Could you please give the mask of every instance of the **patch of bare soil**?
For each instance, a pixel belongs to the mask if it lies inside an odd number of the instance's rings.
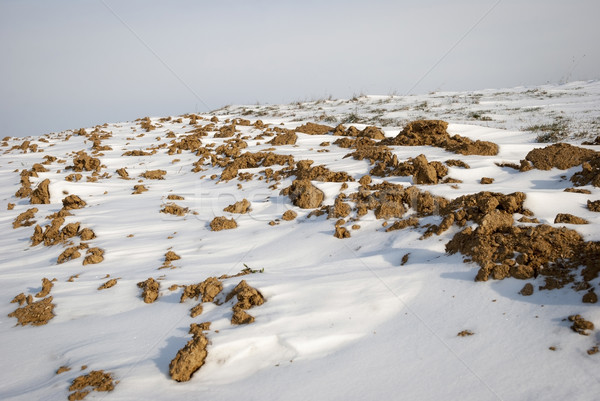
[[[287,145],[291,145],[296,144],[297,140],[297,134],[293,131],[289,130],[285,130],[284,132],[278,134],[271,140],[268,143],[275,146]]]
[[[36,223],[36,221],[31,219],[35,219],[35,213],[37,213],[39,209],[35,208],[31,208],[26,211],[18,215],[13,222],[13,228],[15,229],[21,227],[27,227],[32,225]]]
[[[201,334],[202,332],[210,330],[211,322],[203,322],[201,323],[194,323],[190,324],[189,334],[196,335]]]
[[[532,284],[530,283],[526,283],[519,293],[524,296],[529,296],[533,294],[534,292],[534,288]]]
[[[290,221],[295,219],[297,217],[297,213],[295,211],[291,210],[288,210],[282,214],[282,220],[286,221]]]
[[[237,228],[237,224],[235,220],[232,218],[233,219],[228,219],[224,216],[217,216],[210,222],[210,226],[212,231],[218,231]]]
[[[443,148],[451,152],[466,155],[496,155],[498,152],[498,146],[494,143],[483,141],[472,141],[471,139],[457,135],[450,136],[447,131],[448,123],[440,120],[419,120],[409,123],[395,138],[387,138],[379,142],[383,145],[404,146],[431,146]]]
[[[336,199],[333,206],[328,208],[328,218],[345,218],[350,214],[351,210],[351,206],[347,203],[343,201],[344,198],[342,194],[335,198]]]
[[[157,152],[156,151],[156,150],[149,152],[141,150],[131,150],[123,153],[122,156],[150,156]]]
[[[595,212],[600,212],[600,200],[596,200],[594,201],[588,200],[587,202],[587,206],[588,210]]]
[[[324,135],[334,130],[334,128],[329,126],[315,123],[308,122],[305,124],[300,126],[295,129],[296,132],[302,133],[310,135]]]
[[[564,143],[558,143],[542,148],[535,148],[526,155],[526,160],[530,161],[535,168],[542,170],[549,170],[552,168],[556,168],[564,170],[581,164],[585,161],[588,161],[598,154],[596,152],[589,149],[579,147]]]
[[[103,254],[104,256],[104,250],[100,249],[101,248],[93,247],[95,248],[91,248],[87,249],[87,256],[84,258],[83,265],[92,264],[96,264],[101,263],[104,259]]]
[[[485,185],[492,184],[494,182],[494,178],[486,177],[482,177],[480,181],[481,184]]]
[[[10,313],[7,317],[14,317],[18,319],[18,324],[24,326],[28,324],[35,326],[44,325],[55,316],[53,310],[55,306],[52,302],[53,298],[52,296],[33,302],[31,296],[26,297],[27,305],[21,307]],[[14,302],[19,302],[21,305],[21,300],[13,301]]]
[[[379,128],[375,126],[368,126],[362,130],[358,130],[355,126],[351,126],[347,129],[341,124],[334,129],[333,134],[335,136],[347,136],[359,138],[368,138],[376,140],[380,140],[385,138],[383,131]]]
[[[81,180],[83,176],[79,173],[72,173],[74,174],[70,174],[65,177],[65,180],[69,182],[77,182]]]
[[[578,314],[574,315],[568,316],[568,320],[572,322],[571,329],[578,334],[587,336],[590,334],[588,330],[594,330],[594,325],[592,322],[588,321],[582,317]]]
[[[157,300],[159,295],[159,291],[160,283],[152,278],[149,278],[144,281],[137,283],[137,286],[142,289],[142,297],[145,303],[152,303]]]
[[[130,179],[129,175],[126,169],[127,168],[119,168],[121,169],[117,169],[116,172],[119,176],[121,179],[128,180]]]
[[[447,174],[447,168],[438,162],[428,162],[425,155],[421,154],[412,160],[413,170],[412,175],[414,184],[423,184],[427,185],[432,184],[437,184],[439,180]]]
[[[572,188],[567,188],[563,191],[566,192],[572,193],[587,194],[591,194],[591,191],[586,189]]]
[[[591,184],[596,187],[600,187],[600,156],[596,156],[590,160],[582,163],[582,170],[576,173],[571,177],[571,181],[577,186],[581,186]]]
[[[101,167],[101,163],[99,159],[89,156],[85,151],[79,151],[73,159],[73,166],[71,167],[75,172],[90,171],[100,172]]]
[[[35,190],[33,190],[30,196],[30,204],[50,204],[50,196],[49,189],[50,179],[45,179],[40,183],[39,183]]]
[[[333,172],[322,165],[311,167],[314,162],[311,160],[302,160],[297,162],[296,167],[297,168],[290,173],[296,176],[298,180],[306,180],[326,182],[340,182],[355,181],[347,172]]]
[[[171,362],[169,372],[172,379],[179,382],[189,381],[194,373],[203,366],[205,360],[207,355],[208,338],[201,332],[195,332],[194,335],[182,349],[180,349],[175,357]]]
[[[36,294],[35,295],[36,298],[45,298],[50,292],[53,286],[53,282],[46,278],[42,278],[42,289]]]
[[[97,371],[92,371],[88,374],[79,376],[74,379],[68,391],[72,391],[68,398],[69,401],[82,400],[92,391],[105,392],[114,390],[115,383],[111,373],[106,373],[102,370]]]
[[[387,227],[385,231],[388,232],[392,231],[401,230],[410,227],[418,227],[419,225],[419,219],[414,217],[411,217],[407,219],[399,220],[395,221],[392,225]]]
[[[83,228],[80,232],[79,230],[79,234],[81,241],[88,241],[96,238],[94,231],[89,228]]]
[[[233,159],[223,161],[222,166],[225,167],[221,175],[221,180],[228,181],[237,177],[240,169],[263,167],[269,167],[275,165],[287,165],[291,170],[295,165],[294,158],[290,155],[280,155],[270,152],[259,152],[253,153],[247,152]]]
[[[459,167],[467,169],[470,169],[470,166],[468,164],[461,160],[455,159],[449,159],[445,161],[445,164],[448,166],[455,167]]]
[[[165,205],[164,206],[160,211],[161,213],[170,214],[177,216],[183,216],[187,213],[189,212],[189,208],[180,206],[174,203],[170,203]]]
[[[82,246],[72,246],[74,247],[69,247],[64,250],[58,257],[57,262],[57,264],[61,264],[68,261],[78,258],[82,255],[79,251],[79,250],[84,249],[86,248],[82,248]]]
[[[161,170],[157,169],[158,170],[148,170],[141,174],[141,176],[147,179],[165,180],[164,179],[164,175],[168,174],[165,170]]]
[[[109,280],[101,285],[102,286],[98,287],[98,290],[102,290],[110,288],[114,286],[118,283],[118,279],[111,279]]]
[[[554,223],[575,224],[588,224],[590,223],[586,220],[580,217],[575,216],[571,214],[563,213],[559,213],[555,218]]]
[[[204,281],[200,283],[185,286],[180,299],[180,302],[184,302],[186,299],[191,298],[198,299],[201,295],[201,302],[213,302],[215,297],[222,291],[223,285],[221,281],[215,277],[209,277]]]
[[[134,192],[131,193],[134,194],[140,194],[147,191],[149,190],[144,186],[146,185],[134,185]]]
[[[21,198],[25,198],[30,196],[32,191],[30,177],[38,177],[37,173],[25,169],[20,172],[20,182],[21,186],[15,194],[16,197]]]
[[[63,208],[66,210],[79,209],[84,207],[87,205],[85,201],[82,200],[79,196],[75,195],[69,195],[62,200]]]
[[[349,238],[352,236],[351,235],[350,231],[346,228],[340,225],[335,226],[334,237],[340,239]]]
[[[252,307],[262,305],[265,301],[263,295],[256,289],[247,284],[246,280],[242,280],[226,297],[226,302],[235,297],[237,298],[237,302],[233,307],[233,315],[231,321],[233,325],[248,324],[254,322],[255,318],[245,311],[252,308]]]
[[[177,195],[173,194],[171,194],[167,196],[168,201],[169,200],[183,200],[186,199],[182,196]]]
[[[230,205],[223,209],[226,212],[240,214],[244,214],[251,210],[250,209],[251,203],[246,199],[241,200],[243,201],[239,201],[231,205]]]
[[[309,180],[294,180],[291,186],[284,189],[280,192],[283,195],[287,195],[295,206],[305,209],[312,209],[320,207],[324,199],[324,193],[313,185]]]

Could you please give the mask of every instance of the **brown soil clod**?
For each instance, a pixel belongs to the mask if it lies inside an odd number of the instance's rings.
[[[203,310],[203,305],[204,304],[200,303],[199,304],[195,306],[190,309],[190,317],[194,318],[202,314]]]
[[[532,284],[530,283],[526,283],[519,293],[520,294],[524,296],[531,296],[534,292],[534,288]]]
[[[57,375],[63,373],[67,372],[71,370],[71,368],[67,366],[61,366],[57,369],[56,373]]]
[[[42,278],[42,289],[36,294],[35,295],[36,298],[45,298],[50,292],[53,286],[53,282],[46,278]]]
[[[101,290],[108,289],[114,286],[118,283],[118,279],[111,279],[101,285],[102,286],[98,287],[98,290]]]
[[[427,185],[432,184],[437,184],[439,179],[446,175],[447,169],[440,165],[438,169],[435,164],[427,162],[426,156],[422,154],[413,159],[413,167],[414,169],[412,174],[413,178],[413,182],[416,184],[423,184]]]
[[[470,169],[470,166],[465,162],[461,160],[455,159],[449,159],[445,161],[445,163],[446,165],[452,167],[462,167],[460,168]]]
[[[589,336],[588,330],[593,330],[595,325],[591,322],[586,320],[578,314],[574,315],[568,316],[568,320],[572,322],[571,329],[577,333],[581,335]]]
[[[217,216],[210,222],[210,226],[212,231],[218,231],[237,228],[237,224],[235,220],[232,218],[233,219],[228,219],[224,216]]]
[[[202,332],[210,330],[211,322],[204,322],[200,323],[194,323],[190,324],[189,334],[191,334],[194,336],[202,333]]]
[[[593,212],[600,212],[600,200],[596,200],[594,201],[588,200],[587,203],[587,209]]]
[[[39,183],[35,190],[31,192],[30,200],[30,204],[50,204],[50,197],[49,188],[50,180],[46,179]]]
[[[83,228],[79,233],[80,239],[83,241],[88,241],[93,239],[97,237],[96,236],[93,230],[89,228]]]
[[[201,332],[195,334],[182,349],[180,349],[175,357],[170,363],[169,372],[172,379],[178,382],[182,382],[189,381],[194,373],[203,366],[205,360],[207,355],[208,338]]]
[[[155,279],[150,277],[144,281],[137,283],[137,286],[142,289],[142,297],[145,303],[152,303],[157,300],[159,295],[159,291],[160,283],[155,280]]]
[[[329,126],[308,122],[300,126],[295,129],[296,132],[302,133],[310,135],[324,135],[334,130],[334,128]]]
[[[576,173],[571,177],[571,181],[577,186],[581,186],[591,184],[596,187],[600,187],[600,156],[598,153],[595,157],[588,161],[582,162],[582,170]]]
[[[296,144],[297,139],[297,135],[294,131],[290,131],[288,130],[287,132],[283,132],[278,134],[270,141],[268,143],[275,146],[287,145],[291,145]]]
[[[106,373],[102,370],[98,371],[92,371],[88,374],[79,376],[73,380],[73,381],[68,390],[73,392],[68,397],[69,401],[81,400],[87,396],[92,390],[100,392],[110,391],[114,390],[115,384],[111,373]]]
[[[290,221],[295,219],[297,217],[297,213],[295,211],[291,210],[288,210],[284,212],[282,216],[282,220],[286,221]]]
[[[96,264],[101,263],[104,259],[103,254],[104,256],[104,250],[100,249],[101,248],[93,247],[95,248],[91,248],[87,249],[87,255],[83,261],[83,265],[92,264]]]
[[[559,213],[555,218],[554,223],[556,224],[560,223],[569,224],[589,224],[589,222],[588,221],[584,219],[570,214],[564,213]]]
[[[593,289],[590,289],[587,293],[583,295],[582,300],[583,303],[590,303],[594,304],[598,302],[598,297],[596,293],[595,293]]]
[[[576,188],[567,188],[563,191],[565,192],[582,194],[586,194],[590,195],[591,193],[591,191],[586,189]]]
[[[488,184],[492,184],[494,182],[494,178],[486,177],[482,177],[480,181],[480,184],[486,185]]]
[[[542,170],[549,170],[552,168],[556,168],[564,170],[581,164],[585,161],[591,159],[598,153],[590,149],[582,148],[564,143],[558,143],[542,148],[535,148],[526,155],[526,160],[531,162],[535,168]]]
[[[63,207],[65,210],[78,209],[82,208],[86,206],[86,202],[82,200],[79,196],[75,195],[69,195],[62,200]]]
[[[462,137],[458,135],[450,136],[446,130],[448,126],[447,122],[439,120],[418,120],[407,124],[401,132],[395,138],[386,138],[379,143],[383,145],[408,146],[433,146],[443,148],[451,152],[466,155],[496,155],[498,152],[498,146],[494,143],[482,141],[473,141],[468,138]]]
[[[147,188],[145,185],[134,185],[134,192],[131,193],[134,194],[140,194],[149,190]]]
[[[463,330],[456,335],[462,337],[471,336],[475,334],[475,333],[470,330]]]
[[[408,262],[410,255],[410,253],[405,253],[407,254],[404,254],[401,260],[401,264],[399,265],[403,266]]]
[[[226,302],[235,297],[237,298],[237,302],[233,307],[233,315],[231,321],[231,323],[235,325],[244,324],[248,324],[254,322],[254,318],[245,311],[253,307],[262,305],[265,301],[263,295],[256,289],[247,284],[246,280],[242,280],[226,297]]]
[[[410,217],[410,218],[402,220],[395,221],[392,225],[386,228],[386,232],[388,232],[405,229],[405,228],[410,227],[418,227],[419,225],[419,219],[414,217]]]
[[[141,174],[141,176],[147,179],[149,179],[164,180],[164,176],[168,173],[164,170],[148,170]]]
[[[316,187],[308,180],[294,180],[291,186],[286,188],[281,191],[281,195],[287,195],[295,206],[305,209],[314,209],[320,207],[324,199],[324,193]]]
[[[61,264],[68,261],[78,258],[82,255],[79,251],[81,249],[77,246],[73,246],[73,247],[66,248],[59,256],[57,260],[57,264]]]
[[[600,350],[599,346],[594,346],[592,347],[586,351],[588,355],[593,355],[599,352],[600,352]]]
[[[25,326],[25,325],[30,324],[34,326],[44,325],[55,316],[53,312],[55,306],[52,302],[53,298],[54,297],[50,296],[35,302],[31,302],[29,297],[27,298],[28,304],[17,309],[8,315],[10,317],[16,317],[18,320],[18,324]]]
[[[162,213],[169,214],[177,216],[183,216],[187,213],[189,212],[189,208],[180,206],[174,203],[170,203],[165,205],[164,206],[160,211]]]
[[[27,227],[32,225],[36,223],[36,221],[31,219],[35,218],[35,213],[39,212],[37,208],[31,208],[26,211],[18,215],[15,219],[13,223],[13,227],[14,229],[24,226],[22,227]]]
[[[339,239],[350,238],[351,236],[350,231],[344,227],[340,226],[336,226],[335,228],[334,237],[338,238]]]
[[[234,204],[230,205],[223,209],[226,212],[240,214],[244,214],[251,210],[250,208],[251,204],[250,203],[247,199],[243,199],[242,201],[235,202]]]
[[[213,302],[215,298],[223,289],[223,285],[221,281],[215,277],[209,277],[204,281],[200,283],[185,286],[180,299],[180,302],[184,302],[186,299],[191,298],[198,299],[201,295],[201,302]]]
[[[171,194],[167,196],[168,201],[169,200],[184,200],[186,199],[182,196],[177,195],[173,194]]]
[[[128,172],[127,172],[126,168],[119,168],[121,169],[117,169],[116,172],[119,176],[122,179],[127,180],[131,179],[129,176]]]

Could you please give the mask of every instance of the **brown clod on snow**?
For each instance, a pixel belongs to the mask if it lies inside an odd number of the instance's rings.
[[[119,168],[121,169],[117,169],[116,172],[119,176],[121,179],[128,180],[130,179],[129,175],[126,169],[127,168]]]
[[[78,246],[75,246],[67,248],[58,256],[57,263],[60,264],[68,261],[74,259],[78,258],[82,255],[79,251],[80,248]]]
[[[147,179],[151,179],[164,180],[164,175],[168,174],[165,170],[161,170],[157,169],[158,170],[148,170],[141,174],[141,176]]]
[[[247,213],[250,209],[251,203],[246,199],[241,200],[243,201],[239,201],[231,205],[230,205],[223,209],[224,211],[232,213],[243,214]]]
[[[542,148],[535,148],[526,155],[526,160],[530,161],[535,168],[542,170],[549,170],[552,168],[556,168],[564,170],[581,164],[585,161],[588,161],[598,154],[598,153],[592,150],[571,145],[564,143],[558,143]]]
[[[8,315],[10,317],[16,317],[18,320],[18,324],[23,325],[23,326],[29,324],[36,326],[47,324],[54,316],[53,309],[56,306],[52,303],[53,297],[51,296],[32,303],[28,296],[28,304],[17,309]]]
[[[413,174],[413,182],[416,184],[423,184],[427,185],[432,184],[438,184],[438,172],[433,164],[428,162],[425,156],[422,154],[418,156],[413,160],[414,171]]]
[[[456,335],[462,337],[471,336],[475,334],[475,333],[470,330],[463,330]]]
[[[221,281],[215,277],[210,277],[201,283],[184,286],[184,289],[179,302],[184,302],[188,298],[192,298],[197,299],[202,295],[202,302],[213,302],[215,297],[222,291],[223,285]]]
[[[165,205],[164,206],[160,211],[161,213],[170,214],[177,216],[183,216],[187,213],[189,212],[189,208],[180,206],[174,203],[170,203]]]
[[[291,210],[288,210],[282,214],[282,220],[286,221],[290,221],[295,219],[297,217],[297,213],[295,211]]]
[[[583,295],[582,300],[583,303],[590,303],[594,304],[598,302],[598,297],[593,288]]]
[[[157,299],[159,295],[159,291],[160,283],[152,278],[149,278],[144,281],[137,283],[137,286],[142,289],[142,297],[145,303],[153,303]]]
[[[333,131],[335,129],[329,126],[308,122],[305,124],[300,126],[295,129],[296,132],[302,133],[310,135],[323,135]]]
[[[92,157],[88,155],[83,151],[79,151],[73,160],[74,165],[72,166],[73,170],[77,172],[88,171],[92,171],[99,172],[101,168],[101,164],[99,159]]]
[[[600,155],[597,156],[588,161],[582,162],[582,170],[576,173],[572,176],[570,180],[577,186],[581,186],[591,184],[596,187],[600,187]]]
[[[111,279],[109,280],[101,285],[102,286],[98,287],[98,290],[102,290],[110,288],[116,285],[118,281],[116,280],[118,279]]]
[[[203,305],[204,304],[200,303],[199,304],[195,306],[190,309],[190,317],[194,318],[202,314],[203,310]]]
[[[570,214],[564,213],[559,213],[555,218],[554,223],[556,224],[560,223],[569,224],[589,224],[589,222],[588,221],[584,219]]]
[[[177,195],[173,194],[171,194],[167,196],[168,201],[169,200],[183,200],[186,199],[182,196]]]
[[[293,131],[287,130],[287,132],[280,133],[278,134],[270,141],[268,143],[275,146],[287,145],[291,145],[296,144],[297,138],[297,134]]]
[[[36,298],[45,298],[50,292],[53,286],[53,282],[46,278],[42,278],[42,289],[36,294],[35,295]]]
[[[336,226],[335,228],[334,237],[335,237],[339,239],[350,238],[351,236],[350,231],[348,230],[344,227],[340,226]]]
[[[246,280],[242,280],[226,297],[226,302],[233,298],[233,297],[237,297],[237,302],[234,306],[245,310],[249,309],[255,306],[259,306],[263,304],[265,300],[263,296],[259,291],[247,284]]]
[[[204,334],[201,332],[195,334],[182,349],[180,349],[175,357],[171,362],[169,372],[172,379],[179,382],[189,381],[194,373],[203,366],[207,353],[206,349],[208,344],[208,340]]]
[[[49,188],[50,180],[46,179],[41,182],[31,194],[30,199],[30,204],[50,204],[50,197]]]
[[[86,206],[86,202],[82,200],[79,196],[75,195],[69,195],[62,200],[63,207],[65,210],[78,209],[82,208]]]
[[[586,320],[578,314],[574,315],[568,316],[568,320],[572,322],[571,329],[581,335],[589,336],[588,330],[593,330],[595,325],[591,322]]]
[[[111,391],[114,389],[115,385],[111,373],[106,373],[102,370],[98,371],[92,371],[86,375],[82,375],[74,379],[68,391],[72,391],[68,398],[69,401],[81,400],[87,396],[92,390],[100,392]]]
[[[13,228],[23,227],[27,227],[32,225],[36,223],[36,221],[31,219],[35,218],[35,213],[39,212],[38,211],[38,208],[31,208],[26,211],[18,215],[15,219],[13,223]]]
[[[520,294],[524,296],[529,296],[533,294],[534,292],[534,288],[532,284],[530,283],[526,283],[519,293]]]
[[[486,177],[482,177],[480,181],[480,184],[486,185],[487,184],[492,184],[494,182],[494,178]]]
[[[596,200],[594,201],[588,200],[587,203],[587,209],[593,212],[600,212],[600,200]]]
[[[215,217],[210,223],[210,226],[212,231],[219,231],[229,229],[233,229],[237,227],[237,224],[234,219],[228,219],[224,216],[217,216],[219,217]]]
[[[313,185],[309,180],[294,180],[291,186],[282,190],[280,194],[288,195],[295,206],[306,209],[312,209],[320,207],[324,199],[324,193]]]
[[[83,265],[92,264],[96,264],[101,262],[104,260],[103,256],[104,252],[102,249],[95,247],[93,248],[89,248],[87,251],[87,255],[83,261]]]
[[[147,191],[149,190],[144,186],[146,185],[134,185],[134,192],[131,193],[134,194],[140,194]]]
[[[207,331],[210,330],[211,322],[203,322],[201,323],[191,323],[190,325],[189,334],[191,334],[195,336],[202,333],[203,331]]]
[[[94,231],[89,228],[83,228],[79,233],[80,239],[83,241],[88,241],[93,239],[96,238]]]

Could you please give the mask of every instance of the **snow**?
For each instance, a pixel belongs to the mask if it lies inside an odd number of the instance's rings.
[[[210,180],[223,169],[205,164],[206,172],[190,172],[198,157],[187,151],[169,156],[164,148],[152,156],[122,157],[122,152],[168,143],[167,132],[183,135],[191,129],[185,117],[182,123],[162,122],[152,117],[152,123],[163,126],[146,133],[133,121],[100,127],[114,136],[101,142],[113,148],[99,156],[111,178],[86,183],[87,171],[80,182],[64,181],[75,151],[91,152],[92,142],[69,131],[29,139],[44,152],[0,151],[0,207],[5,211],[9,202],[17,206],[0,214],[0,281],[0,356],[0,400],[65,400],[71,380],[83,373],[101,369],[111,372],[119,382],[111,393],[91,392],[86,399],[128,400],[132,399],[181,400],[209,399],[290,400],[418,399],[583,400],[597,399],[600,377],[597,356],[585,352],[600,341],[597,329],[588,338],[572,332],[565,317],[578,313],[593,322],[600,323],[598,306],[581,302],[581,293],[568,288],[537,292],[542,278],[531,280],[537,291],[527,298],[518,294],[525,282],[511,278],[500,281],[474,282],[477,266],[445,253],[445,245],[460,228],[422,240],[423,228],[387,232],[371,212],[361,219],[349,239],[334,238],[334,222],[324,216],[307,218],[309,211],[295,207],[278,191],[290,185],[293,178],[286,178],[276,190],[264,181]],[[445,183],[421,188],[449,199],[483,190],[527,193],[526,205],[542,223],[552,224],[557,213],[570,213],[591,221],[587,226],[567,225],[589,240],[600,241],[600,216],[586,208],[587,199],[600,199],[600,189],[587,185],[590,195],[563,192],[576,169],[520,172],[495,165],[502,162],[519,163],[531,149],[541,146],[526,126],[551,122],[559,114],[567,117],[574,133],[567,141],[581,143],[577,133],[586,130],[589,138],[600,134],[600,82],[580,82],[563,85],[412,96],[365,96],[351,101],[325,100],[286,105],[231,106],[214,112],[221,119],[241,117],[291,129],[309,121],[335,125],[354,113],[359,117],[358,129],[372,123],[383,126],[386,136],[394,137],[406,122],[419,116],[449,121],[449,133],[497,143],[501,152],[496,156],[461,156],[433,147],[393,147],[400,161],[424,152],[429,160],[462,159],[472,168],[449,167],[449,176],[464,181],[455,187]],[[62,246],[29,246],[33,227],[11,228],[14,217],[33,206],[13,195],[19,187],[19,171],[41,162],[46,154],[67,160],[65,164],[52,163],[32,183],[50,179],[51,204],[37,206],[36,221],[44,225],[46,216],[61,209],[64,193],[79,195],[88,205],[71,213],[64,223],[79,221],[97,234],[89,245],[106,250],[101,264],[82,266],[82,258],[56,265]],[[229,293],[242,278],[262,292],[267,302],[248,311],[257,320],[249,325],[231,326],[232,301],[220,305],[207,303],[198,318],[188,316],[194,301],[179,302],[181,289],[170,291],[169,286],[198,283],[209,277],[239,273],[245,266],[264,271],[225,280],[223,294]],[[351,151],[319,143],[336,140],[329,135],[313,136],[298,134],[298,144],[275,147],[274,153],[293,155],[296,160],[311,159],[335,171],[347,171],[356,181],[370,170],[368,162],[343,157]],[[169,363],[189,339],[189,324],[211,321],[207,363],[186,383],[177,383],[169,378]],[[57,279],[52,290],[56,315],[46,326],[16,326],[16,319],[6,316],[17,307],[9,302],[20,292],[36,294],[44,277]],[[160,296],[154,304],[143,303],[137,283],[149,277],[160,278]],[[141,173],[154,169],[167,170],[165,180],[142,180],[150,191],[137,195],[130,194]],[[158,213],[170,193],[186,198],[175,203],[193,211],[182,217]],[[208,226],[213,217],[223,215],[237,220],[237,229],[212,232]],[[241,216],[224,212],[222,208],[244,198],[252,202],[252,211]],[[342,183],[313,182],[326,194],[324,204],[332,205]],[[177,268],[158,270],[168,249],[182,257],[172,263]],[[265,140],[247,139],[249,152],[272,148]],[[290,208],[299,214],[295,220],[268,225]],[[108,275],[119,280],[116,286],[98,292]],[[412,177],[387,177],[390,182],[412,185]],[[132,180],[120,180],[114,170],[126,167]],[[252,127],[237,126],[243,134],[253,137],[260,132]],[[492,117],[491,122],[468,118],[474,111]],[[225,143],[211,135],[202,139],[203,143]],[[482,187],[479,179],[493,176],[494,183]],[[457,333],[468,328],[473,336],[457,337]],[[350,181],[347,194],[356,190],[359,183]],[[56,370],[65,364],[71,371],[57,375]],[[409,252],[409,263],[401,265],[401,258]],[[8,145],[20,144],[22,139],[11,138]],[[438,216],[424,221],[439,224]],[[256,173],[264,168],[243,170]]]

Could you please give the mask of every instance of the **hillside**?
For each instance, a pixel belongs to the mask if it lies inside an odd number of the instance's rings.
[[[316,100],[284,105],[229,106],[208,114],[153,117],[26,138],[5,137],[0,144],[1,247],[0,272],[0,353],[3,359],[0,399],[7,400],[251,399],[298,400],[420,399],[587,400],[597,397],[600,310],[597,303],[600,263],[600,82],[581,82],[564,85],[413,96],[360,96],[347,100]]]

